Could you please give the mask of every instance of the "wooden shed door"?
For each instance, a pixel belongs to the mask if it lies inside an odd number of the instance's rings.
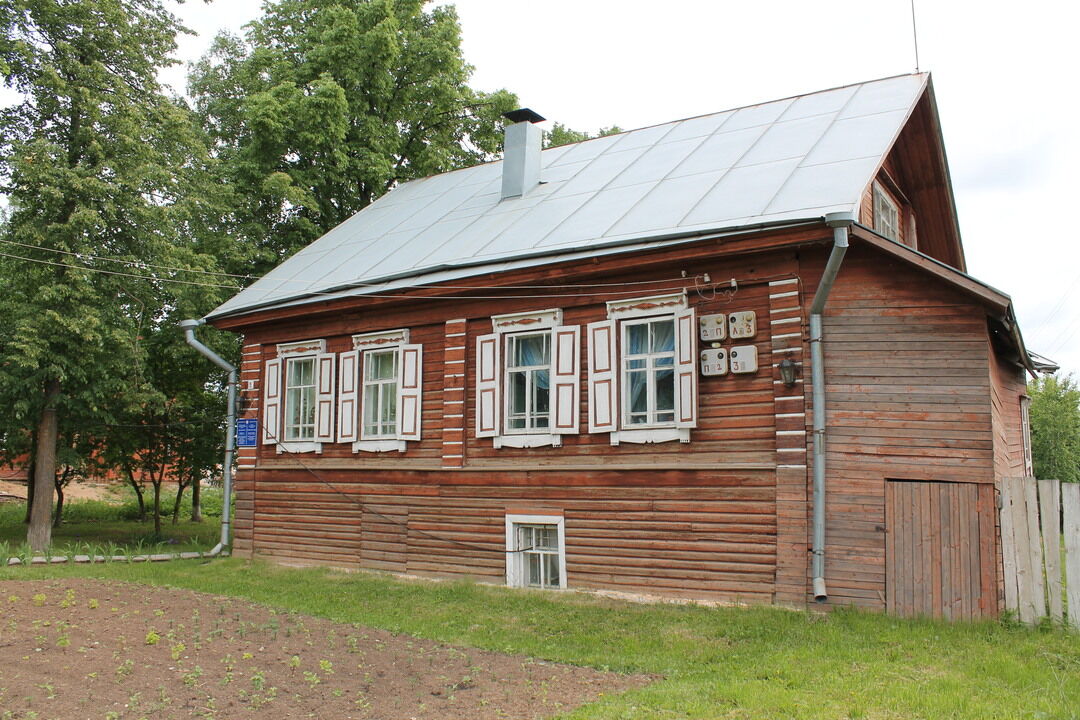
[[[920,616],[969,619],[996,615],[996,588],[994,487],[988,484],[888,480],[886,485],[886,604],[888,612],[905,617]]]

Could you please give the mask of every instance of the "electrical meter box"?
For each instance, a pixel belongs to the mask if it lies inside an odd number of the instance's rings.
[[[746,346],[738,346],[731,348],[729,354],[730,368],[732,373],[739,374],[747,374],[756,372],[758,369],[757,346],[752,345]]]
[[[727,316],[723,314],[711,314],[701,316],[699,321],[700,333],[700,339],[704,342],[712,342],[721,341],[726,338],[727,320]]]
[[[700,352],[701,370],[702,376],[719,376],[727,374],[728,370],[728,355],[726,349],[707,349]]]
[[[731,339],[739,339],[752,338],[756,333],[756,313],[753,311],[738,312],[730,313],[728,317],[729,323],[729,335]]]

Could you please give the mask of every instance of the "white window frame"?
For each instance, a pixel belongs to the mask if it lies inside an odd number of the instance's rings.
[[[554,339],[551,334],[555,328],[562,325],[562,309],[543,310],[492,316],[492,327],[498,338],[500,353],[500,366],[497,370],[500,387],[501,402],[498,434],[493,437],[493,446],[497,448],[506,447],[523,448],[546,447],[562,447],[562,435],[550,432],[554,418],[554,393],[552,388],[554,381]],[[549,427],[547,433],[541,429],[510,429],[509,424],[508,360],[509,335],[539,334],[543,332],[549,334]]]
[[[361,440],[377,440],[398,439],[399,431],[399,422],[396,416],[399,392],[397,387],[399,376],[399,364],[401,360],[400,348],[374,348],[363,351],[361,359],[361,380],[359,384],[361,396],[359,426]],[[379,412],[387,402],[386,386],[394,384],[393,396],[388,400],[394,409],[394,420],[391,432],[368,433],[368,413],[371,408],[368,399],[368,387],[377,387],[376,419],[375,424],[382,426],[382,421],[378,419],[381,413]],[[393,373],[391,378],[372,379],[368,377],[369,362],[375,355],[390,355],[392,359]]]
[[[317,340],[286,343],[277,345],[278,357],[282,364],[280,377],[281,387],[281,401],[279,426],[281,435],[276,444],[278,453],[322,453],[322,443],[314,439],[318,427],[313,429],[313,436],[311,440],[288,440],[289,398],[289,367],[293,362],[301,360],[311,360],[313,364],[314,400],[316,404],[314,423],[318,424],[318,400],[319,356],[325,353],[325,340]]]
[[[1030,415],[1031,397],[1025,394],[1020,396],[1019,401],[1020,408],[1021,438],[1023,460],[1025,477],[1034,477],[1031,437]]]
[[[391,351],[395,352],[395,377],[400,376],[400,364],[402,360],[402,346],[409,343],[409,329],[398,329],[396,330],[362,334],[352,336],[354,349],[359,353],[357,368],[358,375],[359,407],[356,420],[358,424],[359,439],[352,443],[352,452],[405,452],[408,442],[400,437],[401,425],[401,417],[396,418],[394,435],[367,435],[366,413],[367,363],[369,354]],[[397,387],[393,403],[397,406],[401,388]]]
[[[625,320],[620,323],[620,342],[619,351],[620,373],[620,426],[628,429],[650,429],[674,427],[676,411],[675,404],[675,366],[677,326],[674,315],[662,315]],[[673,345],[670,351],[646,353],[631,356],[628,351],[630,327],[659,322],[671,321],[672,327],[672,337]],[[672,407],[670,411],[672,417],[671,421],[656,421],[655,416],[661,412],[656,406],[656,374],[663,366],[656,365],[656,361],[668,357],[671,361],[670,368],[672,375]],[[646,423],[631,423],[632,418],[629,376],[631,372],[642,372],[646,373]],[[646,364],[644,368],[632,369],[628,366],[632,360],[644,360]]]
[[[690,428],[678,426],[676,420],[656,424],[631,426],[627,423],[629,412],[624,351],[626,334],[624,328],[628,321],[632,324],[670,318],[675,325],[675,355],[679,353],[679,328],[677,322],[677,313],[688,309],[689,303],[685,292],[675,294],[631,299],[607,302],[608,319],[615,321],[615,366],[618,370],[617,378],[618,405],[616,413],[618,428],[610,433],[610,443],[614,446],[623,442],[639,444],[677,441],[685,443],[690,442]],[[676,403],[675,417],[678,417],[678,407]]]
[[[881,235],[896,242],[901,242],[901,223],[902,219],[899,205],[885,188],[878,182],[874,182],[873,187],[873,216],[874,230]],[[891,218],[886,216],[891,213]]]
[[[554,345],[551,330],[530,330],[502,334],[503,349],[502,388],[503,404],[502,435],[548,435],[554,420],[553,395],[551,386],[553,382],[553,359]],[[540,337],[547,341],[548,359],[546,364],[511,368],[511,347],[517,340],[529,336]],[[548,409],[547,414],[548,424],[546,428],[528,427],[529,423],[535,421],[535,408],[532,408],[533,386],[531,379],[537,372],[545,369],[548,373]],[[526,427],[520,428],[511,428],[511,408],[512,404],[511,381],[511,373],[524,372],[526,376],[526,409],[525,413]]]
[[[525,566],[525,555],[517,545],[517,528],[523,525],[554,525],[557,531],[557,536],[560,580],[558,589],[568,588],[567,579],[565,549],[565,521],[562,515],[507,514],[505,518],[506,560],[506,584],[511,587],[532,587],[527,584]],[[557,588],[544,588],[552,591]]]
[[[284,397],[283,440],[288,443],[297,443],[314,442],[316,430],[317,397],[318,375],[317,359],[315,355],[302,355],[283,359],[285,363],[284,374]],[[291,423],[297,401],[299,401],[303,410],[304,398],[310,393],[310,400],[307,404],[311,419],[310,424],[306,423],[296,424]],[[303,363],[310,363],[310,385],[294,384],[289,382],[296,367]],[[302,433],[303,429],[310,427],[310,437],[296,436],[298,431]]]

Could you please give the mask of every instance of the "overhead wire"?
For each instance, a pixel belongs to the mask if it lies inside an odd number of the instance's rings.
[[[313,469],[308,466],[299,458],[297,453],[288,448],[287,443],[280,440],[277,435],[264,426],[263,430],[276,444],[280,452],[290,456],[305,471],[330,490],[360,508],[361,512],[369,512],[390,523],[404,528],[411,533],[463,548],[487,552],[499,552],[507,554],[523,553],[535,549],[535,546],[510,550],[495,550],[491,547],[478,544],[465,542],[434,534],[415,527],[409,527],[408,523],[376,510],[367,503],[343,492],[322,477]]]
[[[121,258],[111,257],[45,247],[11,240],[0,239],[0,242],[25,248],[89,259],[122,264],[133,267],[141,267],[166,270],[172,272],[188,272],[207,275],[252,280],[259,280],[260,276],[159,265]],[[599,283],[569,283],[554,285],[535,284],[521,285],[438,285],[439,288],[468,290],[582,288],[596,288],[631,285],[647,285],[680,280],[685,278],[666,278],[654,280]],[[277,282],[301,284],[307,287],[314,287],[319,283],[292,279],[281,279]],[[386,283],[356,282],[349,287],[381,287]],[[430,284],[398,285],[402,289],[412,289],[437,287]]]
[[[220,288],[237,291],[244,288],[216,283],[209,283],[110,270],[79,265],[63,263],[0,252],[0,256],[35,263],[123,277],[129,277],[165,283],[173,283],[191,286]],[[458,295],[421,295],[379,292],[373,297],[430,301],[434,299],[456,300],[470,300],[485,299],[496,300],[519,299],[592,298],[596,296],[596,292],[584,293],[542,293],[538,294]],[[314,297],[345,298],[348,288],[344,290],[305,292],[303,298]],[[690,276],[676,280],[681,284],[676,286],[653,288],[657,292],[682,290],[694,283],[699,276]],[[634,290],[606,290],[605,294],[634,296],[640,295],[641,289]],[[428,290],[454,289],[452,286],[427,285],[413,287]],[[575,286],[517,286],[524,289],[537,288],[535,289],[567,287]],[[639,281],[640,284],[654,285],[675,280],[657,280],[655,281]],[[475,286],[479,290],[485,289],[500,290],[509,286]],[[624,283],[613,283],[610,285],[624,285]]]

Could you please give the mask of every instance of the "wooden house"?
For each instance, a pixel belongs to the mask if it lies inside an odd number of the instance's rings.
[[[1001,552],[996,520],[996,481],[1029,465],[1024,425],[1025,373],[1037,370],[1017,328],[1009,297],[967,275],[930,76],[914,73],[650,127],[541,151],[541,133],[530,110],[511,114],[504,160],[402,184],[209,314],[211,324],[243,334],[242,415],[259,420],[258,446],[239,449],[234,553],[279,560],[549,588],[589,588],[707,599],[799,605],[809,600],[950,617],[994,616],[1001,610]]]

